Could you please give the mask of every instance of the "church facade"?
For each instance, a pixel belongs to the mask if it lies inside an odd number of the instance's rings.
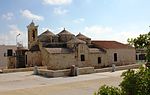
[[[27,58],[27,65],[30,66],[36,66],[34,65],[41,66],[47,66],[48,69],[55,70],[65,69],[69,68],[73,65],[77,66],[78,67],[91,67],[100,68],[110,66],[113,64],[117,65],[121,65],[132,64],[136,62],[136,53],[134,48],[130,46],[120,43],[116,41],[102,41],[100,40],[94,41],[90,38],[80,33],[77,35],[75,35],[65,29],[60,32],[61,33],[55,34],[48,30],[39,35],[38,34],[38,26],[35,25],[33,21],[27,26],[28,32],[28,47],[29,51],[26,52]]]

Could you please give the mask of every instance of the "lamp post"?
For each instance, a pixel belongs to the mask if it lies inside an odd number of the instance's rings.
[[[17,46],[17,37],[21,34],[19,33],[20,34],[16,35],[16,48]]]
[[[17,44],[18,46],[17,39],[20,34],[20,33],[16,35],[16,47],[18,47]],[[16,69],[16,64],[17,60],[15,63],[15,67]],[[17,53],[16,55],[16,60],[17,58]]]

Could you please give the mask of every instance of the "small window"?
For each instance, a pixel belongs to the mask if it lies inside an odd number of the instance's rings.
[[[55,42],[54,38],[53,37],[51,41],[54,42]]]
[[[7,56],[12,56],[13,54],[13,50],[12,49],[8,49],[7,52]]]
[[[81,55],[81,61],[85,61],[85,56],[83,55]]]
[[[138,55],[136,55],[136,60],[138,60]]]
[[[98,57],[98,64],[102,63],[101,62],[101,57]]]
[[[117,53],[114,53],[114,60],[116,63],[117,59]]]
[[[34,29],[32,34],[33,42],[35,39],[35,33]]]
[[[140,54],[139,56],[139,60],[146,60],[146,58],[145,54]]]

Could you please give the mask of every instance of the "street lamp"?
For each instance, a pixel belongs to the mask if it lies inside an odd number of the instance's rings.
[[[17,44],[18,45],[17,41],[17,37],[21,34],[19,33],[20,34],[16,35],[16,48],[18,47]],[[15,69],[16,67],[16,61],[15,63]],[[16,57],[17,59],[17,55],[16,53]]]
[[[16,34],[16,47],[17,45],[17,38],[20,34],[20,32],[17,36]]]

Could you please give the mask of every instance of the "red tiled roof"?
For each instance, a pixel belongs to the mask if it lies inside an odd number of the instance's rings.
[[[126,45],[122,43],[115,41],[92,41],[92,44],[100,48],[111,49],[134,49],[134,48],[128,45]]]

